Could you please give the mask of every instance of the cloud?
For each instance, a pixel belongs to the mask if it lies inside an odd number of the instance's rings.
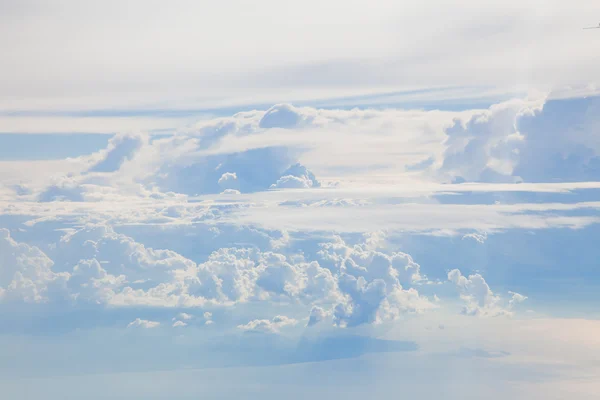
[[[307,327],[310,327],[315,325],[324,320],[328,315],[328,313],[322,308],[314,305],[310,312],[308,323],[307,322]]]
[[[282,189],[289,188],[305,188],[320,187],[320,182],[318,182],[314,174],[301,164],[297,163],[297,164],[290,166],[287,170],[283,172],[281,177],[270,187]]]
[[[0,301],[22,301],[30,303],[36,303],[47,302],[55,294],[63,291],[70,276],[68,272],[56,273],[52,270],[54,263],[48,256],[37,247],[17,242],[13,239],[7,229],[0,229]]]
[[[153,321],[137,318],[133,321],[131,322],[126,326],[129,328],[143,328],[148,329],[155,328],[159,326],[160,326],[160,322]]]
[[[277,316],[270,320],[265,319],[257,320],[253,320],[243,325],[239,325],[237,328],[247,332],[270,333],[278,333],[283,327],[296,325],[298,323],[295,319],[284,316]]]
[[[77,182],[66,180],[47,187],[44,191],[39,194],[39,202],[68,201],[79,202],[84,201],[84,190]]]
[[[146,142],[143,136],[139,135],[116,135],[111,138],[107,148],[99,154],[100,159],[88,169],[88,172],[112,172],[117,171],[126,160],[130,160],[135,154]]]
[[[332,242],[321,242],[315,259],[294,251],[288,253],[284,244],[280,249],[288,254],[251,248],[220,248],[210,253],[205,261],[197,262],[171,250],[155,249],[136,241],[129,236],[115,232],[109,225],[91,225],[67,229],[58,237],[58,242],[47,247],[54,261],[34,247],[20,246],[34,254],[42,261],[46,281],[36,281],[36,300],[54,303],[68,298],[73,304],[124,309],[135,307],[166,308],[226,307],[236,309],[244,304],[285,305],[294,304],[308,310],[312,309],[310,318],[315,324],[320,317],[317,310],[336,309],[334,321],[341,326],[354,326],[396,319],[406,313],[419,313],[432,308],[432,304],[415,289],[403,287],[420,281],[419,266],[406,253],[387,254],[368,249],[372,244],[372,235],[366,235],[364,244],[349,246],[338,237]],[[172,320],[189,323],[193,316],[184,311]],[[212,312],[204,311],[204,324],[214,324]],[[8,236],[10,246],[17,246]],[[54,290],[46,289],[52,282]]]
[[[124,287],[127,282],[127,277],[123,274],[116,276],[108,273],[96,259],[92,259],[86,260],[82,259],[75,266],[68,282],[68,286],[75,299],[81,301],[88,301],[100,304],[110,302],[120,288]]]
[[[303,120],[303,116],[292,106],[288,104],[277,104],[267,110],[260,120],[259,125],[260,128],[294,128],[301,124]]]
[[[463,276],[457,268],[448,272],[448,280],[454,284],[460,292],[461,299],[466,303],[462,310],[462,314],[474,316],[491,316],[512,315],[511,309],[517,304],[527,299],[527,297],[511,291],[512,297],[506,306],[502,306],[502,300],[499,296],[494,294],[483,277],[478,273],[467,276]]]
[[[235,190],[238,185],[237,184],[237,176],[235,172],[234,173],[226,172],[219,178],[218,183],[223,190]]]
[[[452,127],[446,130],[447,138],[443,164],[440,171],[459,181],[508,182],[549,182],[594,181],[600,180],[600,145],[596,139],[595,133],[600,125],[599,113],[600,97],[593,96],[584,98],[555,99],[551,97],[542,102],[516,100],[495,105],[484,111],[476,114],[465,121],[457,119]]]
[[[0,83],[3,89],[2,108],[12,110],[57,108],[110,111],[114,106],[135,110],[145,105],[162,105],[178,109],[210,109],[221,103],[226,106],[277,101],[312,100],[333,97],[338,99],[358,94],[372,95],[375,91],[408,90],[418,87],[476,86],[507,87],[522,85],[544,89],[549,82],[556,84],[588,84],[596,80],[594,59],[579,29],[572,28],[598,12],[598,5],[591,3],[576,7],[554,0],[547,7],[546,20],[552,21],[554,30],[550,33],[537,24],[539,16],[535,4],[508,0],[503,17],[496,15],[494,6],[469,0],[459,10],[440,0],[431,0],[427,7],[407,7],[387,1],[373,5],[361,0],[349,9],[342,9],[338,0],[321,8],[318,17],[312,12],[320,3],[312,0],[308,4],[285,7],[271,0],[265,6],[269,13],[253,14],[251,18],[232,18],[227,5],[213,5],[208,15],[197,18],[205,8],[193,2],[184,2],[181,7],[166,12],[158,7],[142,7],[144,2],[136,0],[130,10],[123,10],[116,1],[108,1],[103,7],[73,4],[64,11],[36,3],[28,3],[18,12],[18,20],[26,30],[34,33],[39,41],[24,40],[22,47],[14,47],[8,39],[2,39],[0,47],[8,49],[6,71]],[[420,40],[399,42],[396,37],[409,37],[426,23],[438,26],[449,21],[447,29],[422,32]],[[219,42],[198,42],[198,53],[188,54],[185,44],[188,39],[211,36],[219,37]],[[0,37],[8,37],[17,13],[2,13]],[[109,70],[101,67],[104,59],[120,60],[119,65]],[[179,29],[164,29],[165,21],[178,21]],[[80,55],[78,64],[70,63],[69,53]],[[529,56],[527,64],[513,63],[524,54]],[[241,16],[252,14],[247,6],[240,6]],[[485,46],[480,39],[494,40],[494,46]],[[61,17],[65,25],[58,27],[51,23]],[[299,32],[309,24],[312,29],[300,36]],[[174,63],[155,61],[158,53],[161,60],[178,60]],[[40,74],[40,65],[47,65],[46,74]],[[437,60],[446,67],[440,69],[432,60]],[[478,73],[473,75],[473,65],[479,66]],[[426,89],[419,97],[429,98]],[[40,21],[38,15],[45,15],[48,20]],[[339,27],[333,32],[328,28],[333,25]],[[139,49],[134,56],[130,48]],[[27,59],[25,66],[17,61]],[[530,42],[535,37],[535,49]],[[68,35],[77,30],[78,36]],[[171,45],[158,47],[163,42]]]
[[[204,324],[206,325],[210,325],[214,324],[214,321],[212,319],[212,313],[207,311],[203,313],[203,317],[205,321]]]
[[[471,233],[467,234],[462,237],[463,240],[467,239],[471,239],[481,244],[485,243],[485,242],[487,238],[487,234],[485,232],[481,234],[479,233]]]
[[[185,320],[190,320],[194,317],[190,314],[186,313],[181,313],[178,315],[180,319]]]
[[[395,253],[389,255],[373,250],[369,250],[363,245],[347,246],[340,237],[334,237],[335,241],[320,244],[318,255],[326,267],[334,271],[338,271],[338,283],[340,290],[345,297],[345,301],[336,304],[333,314],[335,325],[350,327],[395,319],[406,313],[420,313],[435,307],[426,297],[420,296],[415,288],[404,289],[403,284],[409,285],[421,280],[420,267],[409,255],[402,253]]]
[[[518,304],[522,303],[523,302],[528,299],[528,297],[521,294],[515,292],[509,291],[509,292],[512,296],[510,300],[509,301],[509,308],[512,308]]]
[[[182,321],[178,320],[173,323],[172,327],[183,327],[187,326],[187,323],[186,323]]]

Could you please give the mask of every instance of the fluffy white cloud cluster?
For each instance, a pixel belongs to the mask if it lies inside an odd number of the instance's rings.
[[[307,188],[318,187],[321,185],[312,172],[305,167],[298,163],[283,171],[281,178],[279,178],[275,184],[271,185],[271,188],[285,189],[286,188]]]
[[[600,180],[599,164],[600,145],[597,138],[599,97],[534,100],[513,100],[493,105],[487,110],[469,110],[459,112],[355,109],[351,110],[320,109],[279,104],[266,111],[240,112],[232,116],[208,120],[170,136],[149,138],[143,135],[118,135],[111,139],[107,148],[89,156],[45,164],[34,174],[20,168],[22,177],[1,178],[19,200],[57,201],[98,201],[127,196],[153,198],[222,193],[250,193],[276,188],[314,188],[322,185],[311,171],[316,171],[323,183],[340,182],[342,186],[366,186],[416,180],[510,182],[543,182]],[[373,169],[382,172],[374,176]]]
[[[238,187],[237,182],[237,174],[235,173],[226,172],[219,178],[218,183],[223,190],[234,190]]]
[[[160,322],[141,319],[142,318],[137,318],[133,321],[131,322],[126,326],[129,328],[143,328],[148,329],[155,328],[160,326]]]
[[[322,308],[318,306],[313,306],[310,312],[307,327],[310,327],[315,325],[324,320],[329,314],[327,311]]]
[[[229,139],[239,140],[245,137],[259,137],[272,130],[277,130],[277,110],[295,116],[300,120],[313,121],[307,115],[317,113],[316,109],[297,109],[288,105],[278,105],[269,110],[238,113],[231,117],[211,120],[178,134],[152,140],[146,135],[116,135],[109,142],[107,148],[90,155],[66,161],[64,166],[67,170],[38,180],[29,198],[45,202],[56,201],[76,201],[97,200],[110,194],[150,197],[172,192],[186,195],[209,194],[235,190],[243,192],[265,191],[271,187],[318,187],[319,183],[313,173],[299,163],[297,159],[300,152],[296,147],[297,143],[272,143],[268,140],[263,140],[237,148],[223,145]],[[281,125],[293,127],[283,121]]]
[[[102,150],[95,155],[96,160],[89,160],[94,163],[89,167],[88,172],[114,172],[118,170],[124,162],[131,159],[142,146],[148,143],[146,136],[130,134],[128,135],[117,135],[110,139],[109,143],[106,149]]]
[[[337,272],[339,290],[344,296],[344,301],[337,304],[333,310],[334,323],[340,326],[355,326],[367,323],[379,322],[389,319],[394,319],[404,313],[419,313],[435,307],[426,297],[420,295],[415,288],[404,289],[403,285],[407,286],[418,282],[424,279],[420,273],[420,266],[407,254],[398,252],[389,255],[369,248],[369,244],[348,246],[339,236],[333,242],[323,243],[318,254],[324,266]],[[319,310],[313,310],[309,321],[321,319]]]
[[[331,242],[321,243],[316,259],[308,262],[303,255],[296,253],[286,254],[252,248],[221,248],[211,253],[206,261],[198,263],[170,250],[157,250],[144,245],[123,234],[117,233],[108,225],[90,225],[67,230],[56,245],[49,245],[45,253],[37,248],[15,242],[6,230],[2,230],[2,294],[5,299],[16,298],[32,302],[44,302],[68,299],[72,302],[94,304],[98,306],[180,308],[207,307],[231,307],[241,303],[262,302],[285,304],[297,304],[307,308],[312,307],[309,326],[314,325],[331,315],[335,324],[341,326],[354,326],[393,319],[404,313],[419,313],[435,306],[425,297],[421,296],[415,288],[403,288],[423,280],[419,266],[409,255],[402,253],[385,254],[371,249],[372,240],[360,245],[349,246],[338,236]],[[191,314],[182,313],[172,321],[177,327],[184,327],[192,318]],[[212,324],[212,314],[207,311],[203,317],[204,324]]]
[[[0,301],[21,301],[37,303],[49,301],[50,297],[60,295],[70,277],[69,272],[55,273],[52,269],[54,262],[37,247],[17,242],[11,238],[10,232],[6,229],[0,229]]]
[[[476,114],[465,120],[457,119],[452,127],[446,130],[447,138],[441,171],[455,181],[515,182],[596,181],[600,179],[600,142],[597,134],[600,124],[600,97],[594,96],[585,98],[549,99],[544,102],[515,100],[495,105],[489,109]]]
[[[448,272],[448,280],[457,286],[461,297],[465,304],[461,312],[466,315],[477,316],[492,316],[511,315],[514,306],[526,300],[526,296],[513,292],[509,292],[512,296],[507,304],[503,304],[501,297],[493,293],[489,286],[483,277],[478,273],[470,275],[466,278],[457,268]]]
[[[262,319],[258,320],[253,320],[243,325],[239,325],[237,328],[247,332],[272,333],[278,333],[280,329],[287,326],[291,326],[296,325],[298,321],[292,318],[284,316],[275,316],[272,320]]]

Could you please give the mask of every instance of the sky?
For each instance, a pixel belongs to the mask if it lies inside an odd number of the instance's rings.
[[[15,399],[301,399],[414,397],[424,399],[595,399],[600,388],[599,236],[600,227],[600,30],[583,30],[600,23],[600,5],[587,1],[372,1],[352,0],[260,1],[70,1],[0,0],[0,319],[0,398]]]

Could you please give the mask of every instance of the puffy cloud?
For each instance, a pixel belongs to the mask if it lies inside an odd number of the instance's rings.
[[[447,137],[441,172],[458,181],[517,182],[523,181],[530,182],[581,181],[600,180],[600,143],[597,138],[597,131],[600,124],[600,97],[592,96],[587,98],[548,99],[544,102],[515,100],[495,105],[488,110],[473,115],[466,121],[459,119],[446,131]]]
[[[108,146],[105,150],[101,151],[98,156],[99,160],[92,165],[88,170],[88,172],[112,172],[117,171],[126,160],[130,160],[134,155],[146,142],[144,138],[140,135],[117,135],[110,139]]]
[[[520,176],[527,181],[600,181],[600,140],[598,140],[598,132],[600,128],[600,95],[581,98],[551,99],[546,101],[543,107],[535,109],[531,112],[520,114],[517,123],[518,130],[525,138],[526,145],[521,149],[519,162],[516,167],[514,174]]]
[[[116,292],[127,283],[127,279],[125,275],[121,274],[117,276],[108,273],[96,259],[81,260],[74,268],[68,283],[69,288],[74,297],[78,300],[83,300],[98,303],[107,303],[114,297]]]
[[[47,302],[53,294],[63,292],[70,275],[66,272],[56,273],[52,270],[54,263],[48,256],[37,247],[17,242],[13,239],[7,229],[0,229],[0,301],[23,301],[33,303]]]
[[[254,248],[221,248],[209,254],[205,261],[198,263],[171,250],[159,250],[144,245],[106,225],[88,225],[75,229],[69,229],[60,238],[56,246],[51,246],[49,251],[65,281],[63,295],[77,301],[105,306],[132,307],[142,306],[180,308],[215,306],[233,307],[240,303],[263,302],[286,304],[295,303],[315,310],[338,306],[335,321],[338,325],[351,326],[393,319],[404,313],[421,312],[430,308],[430,302],[413,288],[405,289],[402,284],[409,285],[421,281],[420,268],[406,253],[387,254],[367,249],[373,246],[373,237],[366,235],[364,244],[349,246],[337,236],[333,242],[321,243],[316,260],[308,261],[304,255],[296,253],[286,254]],[[182,313],[172,320],[186,322],[192,318],[191,314]],[[212,315],[208,310],[204,315],[204,324],[213,324]],[[49,258],[43,258],[48,266],[54,265]]]
[[[226,172],[219,178],[218,183],[223,190],[235,190],[237,187],[237,177],[236,173]]]
[[[310,312],[309,319],[306,327],[310,327],[315,325],[324,320],[329,314],[329,313],[322,308],[314,305]]]
[[[345,296],[345,301],[339,302],[335,307],[333,315],[334,321],[337,325],[350,327],[359,325],[387,320],[392,320],[405,313],[420,313],[435,307],[427,298],[421,296],[415,288],[404,289],[403,285],[413,284],[423,279],[420,273],[420,266],[407,254],[398,252],[391,255],[368,249],[373,247],[373,236],[367,235],[365,244],[352,246],[348,246],[339,236],[332,242],[322,243],[318,254],[325,266],[334,271],[338,271],[338,282],[341,293]]]
[[[275,316],[272,320],[262,319],[253,320],[243,325],[238,325],[238,329],[248,332],[271,333],[278,333],[281,328],[288,326],[292,326],[297,324],[297,320],[283,316]]]
[[[238,190],[232,189],[226,189],[222,192],[220,193],[223,195],[238,195],[242,193]]]
[[[269,298],[273,300],[280,298],[295,298],[305,301],[326,301],[337,296],[337,286],[334,278],[330,271],[320,267],[316,261],[310,263],[294,261],[279,253],[269,252],[262,252],[252,249],[245,249],[223,248],[211,254],[207,261],[198,265],[196,274],[185,277],[185,282],[189,286],[188,293],[199,296],[219,302],[244,302]]]
[[[312,182],[304,177],[298,177],[290,175],[280,177],[275,184],[271,185],[271,188],[276,189],[274,188],[281,189],[303,189],[312,187]]]
[[[292,128],[296,127],[302,123],[303,117],[301,113],[299,113],[297,109],[291,105],[287,104],[276,104],[265,112],[259,123],[259,127],[264,128]]]
[[[380,279],[376,279],[368,283],[363,277],[357,278],[351,275],[343,274],[340,278],[340,287],[342,291],[350,297],[351,301],[345,304],[341,303],[336,306],[334,310],[334,321],[337,325],[350,327],[357,326],[362,324],[375,322],[379,308],[387,294],[386,283]]]
[[[425,278],[421,276],[419,264],[414,261],[410,255],[400,252],[395,252],[390,255],[377,251],[368,249],[373,246],[373,239],[369,236],[365,245],[348,246],[340,237],[335,237],[334,242],[322,243],[318,255],[323,261],[325,266],[334,269],[339,269],[355,276],[362,276],[368,280],[381,279],[390,285],[409,284],[417,282]]]
[[[183,327],[187,326],[187,323],[184,322],[180,320],[176,321],[175,321],[172,326],[173,327],[177,328],[178,327]]]
[[[70,179],[64,179],[46,188],[40,193],[38,198],[40,202],[67,201],[79,202],[84,201],[84,197],[85,189],[77,182]]]
[[[522,303],[523,302],[528,299],[528,297],[521,294],[515,292],[509,291],[509,293],[512,297],[509,301],[509,308],[512,308],[518,304]]]
[[[298,163],[291,166],[286,170],[282,174],[275,184],[271,185],[271,188],[277,188],[281,189],[290,188],[305,188],[320,187],[320,182],[316,178],[313,173],[301,164]]]
[[[448,280],[456,285],[460,293],[461,299],[466,303],[462,310],[462,314],[476,316],[489,316],[512,315],[511,310],[513,306],[527,299],[527,297],[511,291],[512,297],[506,306],[503,305],[500,296],[494,294],[485,280],[480,274],[473,274],[466,277],[457,268],[448,272]]]
[[[294,155],[286,147],[264,147],[231,153],[205,155],[193,152],[182,158],[173,159],[160,165],[155,173],[147,178],[146,183],[150,185],[155,185],[163,191],[171,191],[191,195],[213,193],[219,193],[223,191],[223,174],[229,171],[236,171],[235,189],[243,193],[260,191],[268,189],[294,161]],[[233,184],[233,179],[229,179],[228,184]]]
[[[214,321],[212,319],[212,313],[207,311],[203,313],[203,317],[205,321],[204,324],[206,325],[210,325],[214,324]]]
[[[487,235],[484,231],[484,233],[471,233],[467,234],[462,237],[463,240],[468,239],[474,240],[479,243],[482,244],[487,240]]]
[[[180,313],[179,316],[180,319],[185,320],[190,320],[194,317],[190,314],[186,313]]]
[[[160,326],[160,322],[153,321],[137,318],[133,321],[131,322],[126,326],[129,328],[143,328],[147,329],[154,328]]]

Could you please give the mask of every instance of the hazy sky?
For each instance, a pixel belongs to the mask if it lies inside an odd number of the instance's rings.
[[[54,1],[0,1],[0,372],[1,399],[301,399],[413,397],[423,399],[594,399],[600,389],[599,342],[600,129],[599,62],[600,30],[582,30],[600,23],[600,6],[590,1],[326,1]]]

